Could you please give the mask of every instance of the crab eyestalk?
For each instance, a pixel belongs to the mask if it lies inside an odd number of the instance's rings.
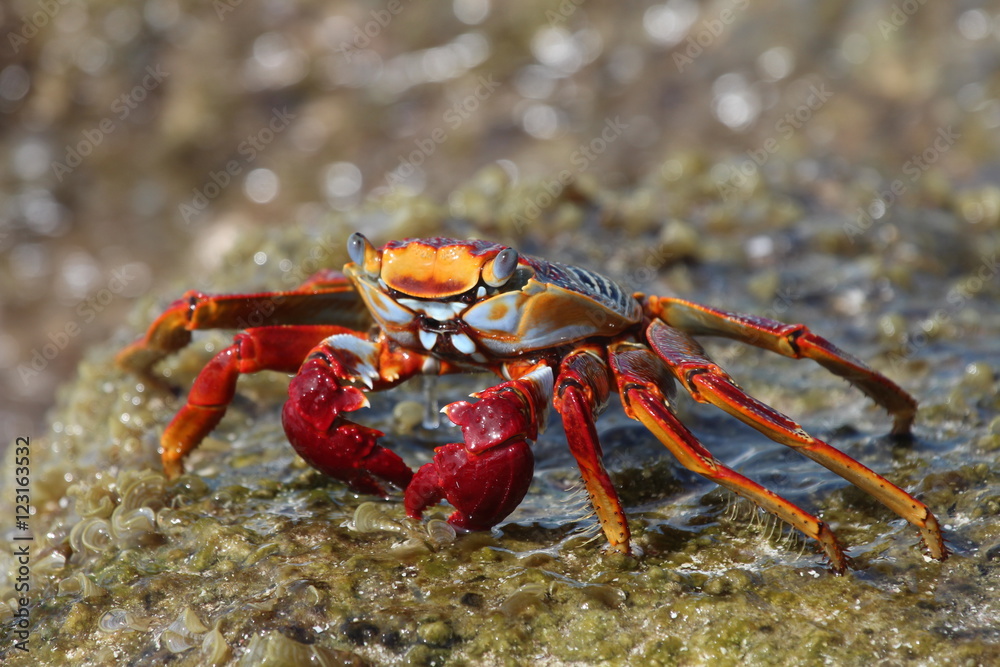
[[[513,274],[517,267],[519,258],[517,252],[511,248],[506,248],[499,253],[489,262],[482,268],[482,277],[485,283],[492,287],[499,287],[505,284]]]
[[[362,269],[370,277],[375,278],[379,277],[381,265],[381,254],[363,234],[355,232],[349,237],[347,245],[348,253],[351,260]]]

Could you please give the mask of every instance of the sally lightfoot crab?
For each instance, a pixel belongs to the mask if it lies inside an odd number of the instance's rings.
[[[393,241],[378,250],[360,233],[348,239],[349,262],[340,273],[324,270],[293,291],[215,296],[190,291],[172,305],[117,359],[123,367],[145,374],[161,358],[189,343],[192,330],[252,325],[202,368],[185,403],[161,437],[163,467],[170,477],[181,473],[183,459],[218,423],[233,397],[239,374],[268,370],[294,374],[281,418],[290,443],[309,464],[361,492],[386,496],[390,485],[403,489],[406,514],[418,520],[425,509],[446,499],[455,509],[448,522],[469,531],[489,529],[510,514],[525,496],[534,471],[531,448],[551,402],[562,418],[568,442],[609,545],[622,553],[630,552],[630,532],[624,511],[604,465],[594,420],[616,392],[628,416],[643,423],[684,466],[749,500],[816,540],[838,574],[846,569],[847,558],[828,524],[718,461],[676,417],[671,404],[678,384],[698,402],[710,403],[848,480],[918,528],[929,555],[942,561],[948,555],[937,520],[924,503],[855,460],[804,431],[798,423],[747,394],[705,352],[694,335],[727,337],[793,358],[809,358],[853,384],[893,416],[895,434],[909,433],[917,402],[893,382],[801,325],[723,311],[676,298],[631,294],[599,273],[523,255],[496,243],[439,238]],[[443,410],[462,431],[463,442],[439,446],[432,461],[413,473],[400,457],[378,443],[382,433],[345,418],[368,403],[367,393],[389,389],[413,376],[491,371],[505,380]]]

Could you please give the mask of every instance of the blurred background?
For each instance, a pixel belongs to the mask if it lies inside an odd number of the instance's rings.
[[[317,235],[331,217],[369,210],[362,229],[378,242],[400,231],[399,215],[423,217],[418,233],[471,233],[520,242],[525,249],[572,256],[578,222],[532,211],[551,197],[584,196],[602,203],[588,240],[599,247],[596,267],[616,273],[644,258],[620,247],[666,248],[647,265],[655,271],[679,257],[713,260],[698,251],[714,230],[741,225],[791,225],[804,214],[827,219],[828,248],[848,248],[860,238],[906,260],[899,210],[947,211],[947,237],[995,239],[1000,213],[1000,6],[993,2],[691,0],[609,3],[460,0],[444,3],[245,0],[183,1],[5,0],[0,7],[0,376],[2,441],[41,430],[44,413],[88,346],[116,335],[127,340],[126,315],[145,294],[162,304],[188,286],[208,289],[226,251],[252,228],[294,228]],[[795,249],[766,233],[749,236],[734,266],[772,261]],[[491,205],[490,188],[533,184],[535,195],[505,208]],[[974,254],[944,263],[944,272],[976,268]]]

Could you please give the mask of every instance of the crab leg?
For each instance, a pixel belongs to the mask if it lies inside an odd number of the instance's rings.
[[[701,334],[727,337],[796,359],[811,358],[831,372],[847,380],[888,411],[894,418],[893,434],[909,434],[917,407],[915,399],[893,382],[825,339],[813,333],[803,324],[788,324],[762,317],[725,311],[674,298],[640,295],[648,314],[690,334]]]
[[[316,274],[296,290],[280,292],[214,296],[190,290],[169,306],[150,326],[145,335],[121,351],[116,358],[120,367],[142,374],[147,373],[152,365],[167,355],[184,347],[191,341],[191,330],[218,328],[239,329],[273,325],[336,325],[364,330],[370,323],[370,316],[349,281],[337,272],[325,270]]]
[[[543,426],[552,389],[552,372],[549,366],[541,366],[519,377],[474,394],[479,400],[474,403],[459,401],[446,406],[444,413],[462,429],[464,443],[452,443],[436,448],[433,462],[423,465],[414,476],[405,493],[405,506],[408,516],[419,519],[425,509],[445,499],[457,509],[447,521],[455,527],[468,530],[487,530],[506,518],[521,502],[532,481],[534,461],[530,446]]]
[[[201,369],[192,386],[185,404],[166,428],[161,437],[162,460],[165,473],[172,478],[183,473],[182,460],[219,424],[235,394],[238,375],[266,370],[294,373],[310,350],[322,339],[332,334],[351,331],[337,326],[308,326],[294,327],[272,326],[252,328],[237,334],[232,345],[222,350]]]
[[[659,320],[653,320],[647,330],[647,339],[650,345],[665,362],[674,375],[696,401],[713,404],[780,443],[795,449],[862,489],[891,510],[918,528],[931,556],[942,561],[947,555],[937,520],[927,507],[908,493],[857,461],[822,441],[807,434],[799,424],[767,405],[744,393],[726,372],[708,357],[698,342],[687,333],[669,326]]]
[[[598,347],[593,346],[576,349],[565,357],[560,366],[553,402],[555,408],[561,415],[570,449],[576,460],[592,504],[611,547],[623,553],[630,553],[630,533],[626,517],[617,493],[603,464],[602,451],[596,431],[594,417],[605,409],[610,391],[610,370]]]
[[[818,541],[836,573],[842,573],[846,568],[847,560],[832,531],[826,523],[757,483],[734,471],[717,460],[674,415],[668,401],[674,391],[673,380],[660,360],[653,352],[639,345],[624,342],[612,345],[609,349],[610,363],[615,372],[619,392],[627,415],[643,423],[666,446],[682,465],[749,500]]]

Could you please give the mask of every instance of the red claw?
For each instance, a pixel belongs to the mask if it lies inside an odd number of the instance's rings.
[[[369,405],[367,399],[362,391],[352,386],[339,386],[330,367],[316,359],[305,363],[299,373],[292,381],[289,389],[290,401],[305,422],[309,423],[314,430],[327,431],[337,420],[340,413],[346,411],[354,411]]]
[[[337,374],[327,359],[314,358],[307,361],[289,386],[289,399],[283,408],[282,419],[286,434],[296,451],[312,466],[325,474],[345,482],[360,492],[386,496],[388,492],[378,480],[385,480],[400,488],[406,488],[413,476],[412,471],[399,456],[376,443],[383,433],[342,418],[341,413],[354,411],[369,404],[361,389],[349,386],[339,386]]]
[[[466,401],[455,402],[445,407],[445,412],[451,421],[462,428],[465,447],[471,452],[478,452],[517,437],[527,438],[532,440],[537,437],[537,431],[522,399],[516,394],[509,392],[486,396],[473,404]]]
[[[503,383],[480,394],[481,399],[474,403],[460,401],[445,407],[446,416],[462,428],[464,443],[453,443],[436,448],[434,460],[420,468],[405,491],[405,505],[408,516],[419,519],[425,509],[445,499],[457,510],[447,520],[455,527],[470,530],[487,530],[507,517],[524,498],[532,480],[534,461],[529,444],[537,437],[539,419],[545,408],[545,398],[551,389],[551,369],[543,368],[514,381]]]
[[[459,442],[436,448],[434,460],[420,468],[406,490],[405,503],[407,515],[420,519],[424,509],[445,499],[457,510],[447,520],[455,527],[471,531],[488,530],[508,516],[519,504],[526,494],[532,478],[534,461],[528,442],[522,438],[477,454],[469,451]]]

